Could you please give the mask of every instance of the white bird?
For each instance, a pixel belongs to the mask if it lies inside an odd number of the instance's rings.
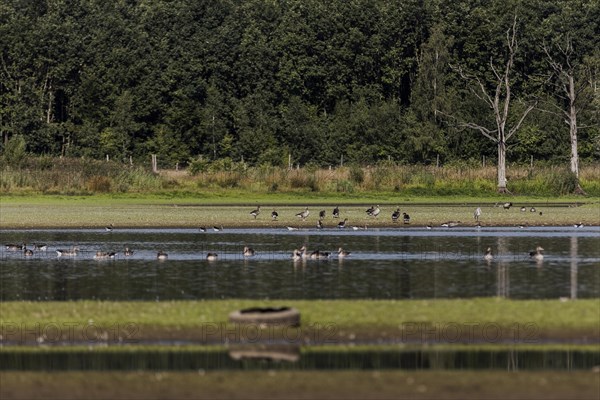
[[[482,213],[481,208],[479,207],[477,207],[474,212],[474,218],[478,223],[479,221],[479,219]]]
[[[492,250],[491,247],[488,247],[485,254],[483,258],[487,261],[491,261],[493,258]]]

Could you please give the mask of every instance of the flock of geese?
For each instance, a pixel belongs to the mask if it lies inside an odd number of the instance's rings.
[[[330,258],[331,253],[318,250],[308,253],[305,245],[299,249],[295,249],[292,253],[292,259],[296,261],[308,259],[321,260]],[[35,251],[47,251],[48,246],[44,244],[34,244],[31,249],[24,244],[5,244],[6,251],[21,251],[25,257],[33,256]],[[401,220],[405,224],[410,224],[410,216],[405,212],[401,213],[399,206],[391,213],[391,220],[395,223]],[[76,257],[80,251],[77,246],[70,249],[56,249],[57,257]],[[529,252],[529,256],[532,260],[539,261],[543,260],[544,256],[542,252],[544,249],[538,245],[535,250]],[[117,256],[117,252],[109,252],[97,251],[93,259],[112,259]],[[377,218],[381,212],[380,205],[370,207],[365,211],[368,217]],[[306,207],[301,211],[294,215],[304,222],[310,214],[310,208]],[[326,210],[320,210],[316,229],[324,229],[323,221],[326,217]],[[481,208],[477,207],[474,211],[473,216],[476,222],[476,227],[480,228],[480,218],[482,214]],[[251,247],[245,246],[242,251],[243,257],[251,257],[257,254]],[[461,221],[446,221],[440,226],[449,228],[459,226]],[[351,253],[340,247],[337,252],[337,258],[347,258]],[[491,261],[494,257],[492,250],[489,246],[483,257],[485,261]],[[513,202],[507,202],[494,205],[508,211],[513,206]],[[162,250],[157,252],[156,259],[161,260],[168,260],[168,254]],[[209,252],[205,258],[209,261],[215,261],[219,258],[217,253]],[[261,205],[249,213],[255,220],[261,212]],[[332,218],[340,219],[340,209],[337,205],[332,211]],[[337,228],[342,229],[347,227],[348,217],[337,223]],[[124,257],[132,256],[134,251],[126,247],[123,252]],[[274,209],[271,213],[271,219],[276,222],[280,215]],[[214,225],[211,230],[218,232],[224,230],[223,225]],[[113,232],[114,224],[104,227],[107,232]],[[363,226],[352,226],[353,230],[367,229],[367,225]],[[584,226],[581,222],[573,226],[580,229]],[[207,232],[207,227],[199,227],[200,232]],[[530,207],[529,212],[538,212],[535,207]],[[287,226],[287,230],[298,230],[299,228]],[[519,210],[526,213],[528,208],[523,206]],[[425,228],[432,229],[432,225],[428,224]],[[539,210],[539,215],[544,214]]]

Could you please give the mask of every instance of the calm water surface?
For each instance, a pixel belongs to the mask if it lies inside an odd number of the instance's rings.
[[[263,369],[308,370],[369,370],[378,369],[429,370],[495,370],[508,371],[531,370],[555,370],[559,371],[588,370],[600,364],[600,351],[518,350],[513,349],[483,350],[434,350],[430,349],[408,350],[328,350],[291,348],[248,350],[240,349],[222,350],[158,349],[138,350],[126,349],[109,351],[56,349],[37,352],[15,348],[8,348],[0,352],[0,370],[53,371],[74,370],[78,371],[135,370],[187,371],[194,370],[259,370]]]
[[[0,300],[64,300],[87,299],[122,300],[213,299],[227,298],[348,299],[461,298],[495,296],[523,299],[538,298],[600,298],[600,227],[531,227],[526,228],[435,228],[431,230],[413,228],[395,229],[289,231],[285,229],[226,229],[220,232],[203,232],[193,229],[117,229],[111,233],[98,230],[1,230],[0,237],[2,244],[15,243],[46,243],[49,249],[27,257],[18,251],[0,250]],[[306,244],[309,252],[316,250],[332,252],[328,260],[291,261],[292,250]],[[543,262],[532,262],[527,254],[539,244],[545,249]],[[81,249],[77,257],[57,257],[56,249],[67,249],[73,246]],[[96,251],[118,252],[114,260],[94,260]],[[245,258],[241,254],[244,246],[250,246],[256,250],[255,257]],[[488,263],[482,258],[487,247],[493,248],[494,260]],[[338,260],[337,251],[340,246],[352,253],[348,258]],[[218,252],[218,262],[206,262],[207,252]],[[157,250],[168,252],[168,260],[156,261]],[[133,256],[125,257],[122,252],[126,246],[136,251]]]

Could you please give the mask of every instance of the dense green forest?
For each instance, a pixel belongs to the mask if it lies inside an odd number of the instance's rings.
[[[184,165],[195,159],[244,161],[252,165],[337,165],[342,162],[364,165],[390,160],[399,164],[481,162],[483,155],[493,164],[499,149],[482,128],[494,130],[498,118],[489,102],[498,92],[501,112],[506,104],[506,124],[518,128],[506,141],[507,161],[526,164],[532,159],[568,166],[571,150],[569,124],[564,119],[570,103],[563,82],[571,78],[575,92],[579,157],[585,161],[600,160],[599,94],[600,58],[600,1],[591,0],[161,0],[1,0],[0,5],[0,126],[3,152],[20,144],[28,154],[146,161],[156,153],[161,166]],[[506,71],[510,86],[496,85]]]

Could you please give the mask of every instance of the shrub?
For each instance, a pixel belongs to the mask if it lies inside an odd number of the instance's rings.
[[[360,166],[356,165],[352,165],[349,170],[350,176],[350,181],[358,185],[362,184],[364,181],[365,176],[364,171]]]
[[[103,193],[110,192],[111,188],[111,181],[108,177],[102,176],[93,176],[89,178],[86,185],[89,191],[94,192],[99,192]]]

